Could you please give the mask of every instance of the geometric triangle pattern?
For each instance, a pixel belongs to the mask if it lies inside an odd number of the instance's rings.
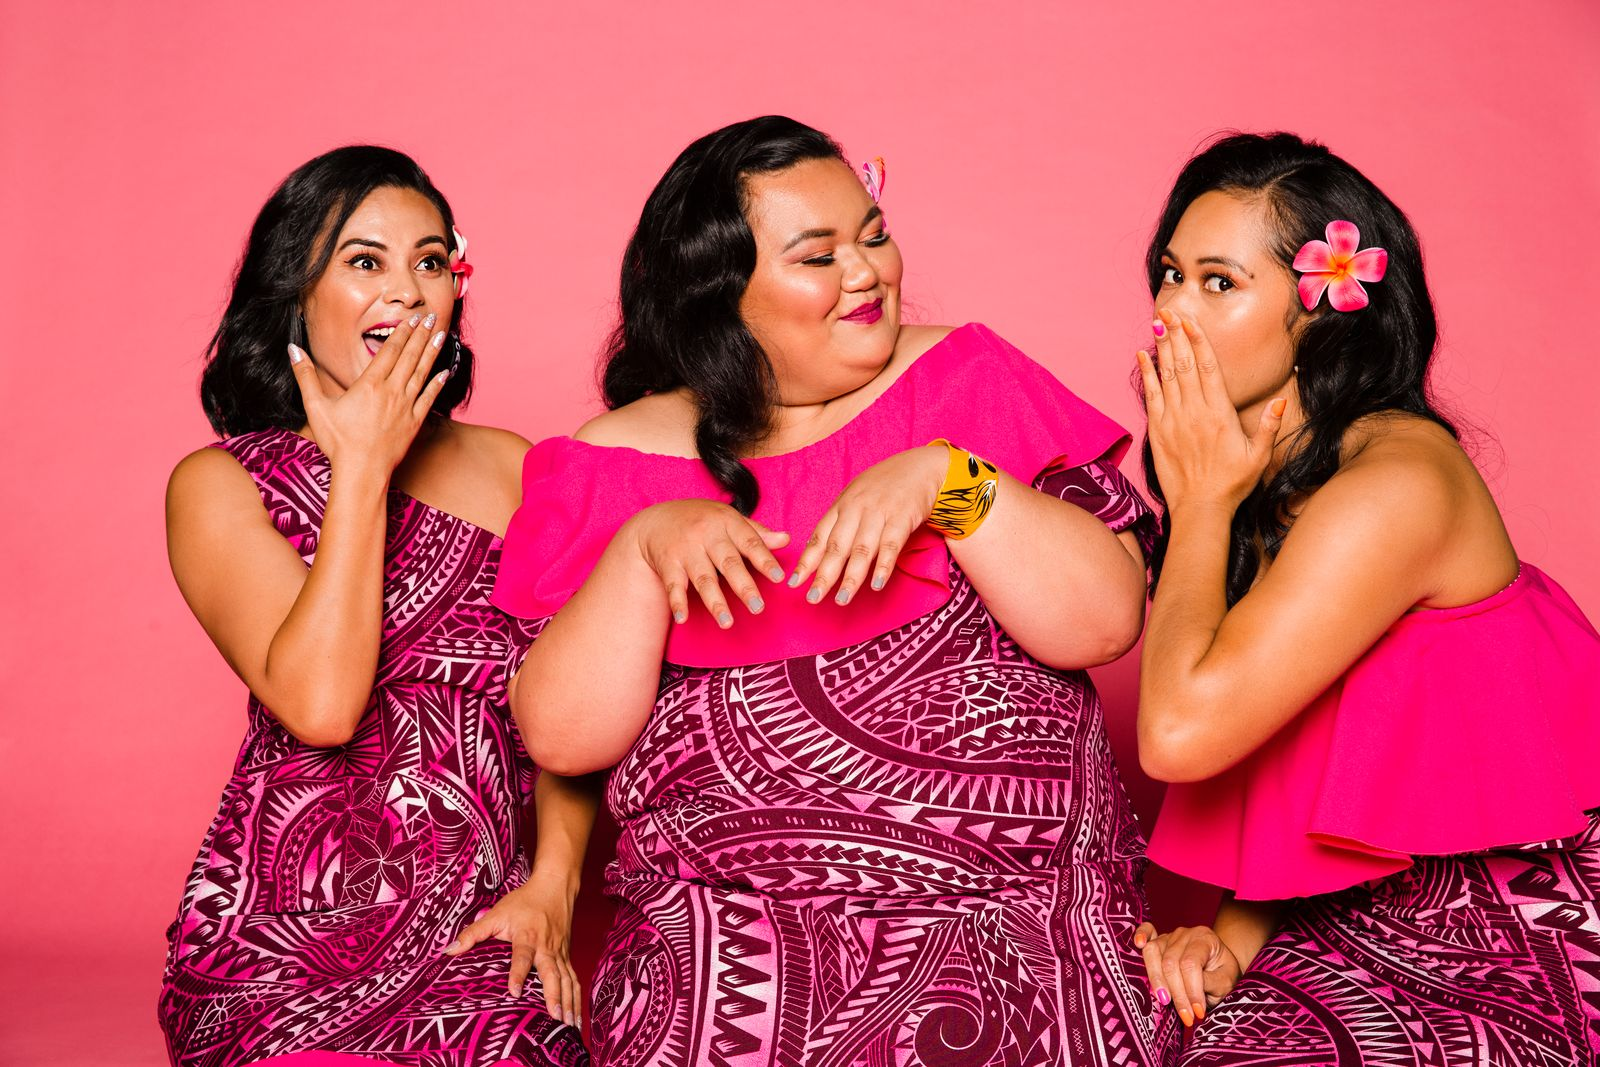
[[[840,1067],[1170,1065],[1179,1051],[1176,1017],[1154,1008],[1132,934],[1146,914],[1144,845],[1107,742],[1100,701],[1085,672],[1052,670],[1032,659],[1003,631],[953,560],[950,599],[934,612],[872,640],[827,653],[732,668],[667,667],[655,708],[635,744],[610,775],[607,803],[622,832],[606,886],[619,908],[594,981],[591,1016],[595,1061],[608,1067]],[[1054,474],[1043,487],[1125,528],[1146,514],[1133,488],[1111,468],[1101,465]]]
[[[382,644],[373,695],[353,738],[342,747],[319,749],[299,743],[253,695],[249,701],[244,742],[168,932],[169,952],[158,1011],[174,1065],[222,1067],[293,1052],[320,1050],[362,1054],[413,1067],[487,1067],[492,1064],[588,1064],[580,1035],[547,1015],[536,974],[516,1001],[505,992],[510,945],[492,940],[453,960],[441,951],[476,914],[526,878],[528,859],[518,839],[519,814],[531,800],[534,768],[518,742],[507,704],[506,684],[539,628],[499,612],[488,602],[501,555],[499,537],[392,489],[389,499]],[[314,443],[287,430],[269,429],[220,443],[254,477],[273,523],[308,564],[313,560],[330,480],[330,463]]]
[[[1600,813],[1592,813],[1587,830],[1571,839],[1456,856],[1418,856],[1407,871],[1352,889],[1293,902],[1284,922],[1227,998],[1199,1025],[1180,1062],[1185,1067],[1272,1067],[1319,1064],[1395,1067],[1594,1067],[1600,1058]]]

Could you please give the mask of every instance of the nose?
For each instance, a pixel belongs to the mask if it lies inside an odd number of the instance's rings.
[[[847,292],[858,292],[872,289],[877,286],[879,279],[878,272],[869,258],[858,251],[853,251],[848,254],[848,258],[841,254],[844,269],[841,276],[841,288]]]
[[[384,301],[408,309],[420,307],[424,300],[415,276],[408,268],[397,272],[392,272],[385,280]]]
[[[1170,310],[1186,319],[1196,319],[1196,299],[1187,285],[1174,288],[1168,288],[1157,294],[1154,304],[1154,311]]]

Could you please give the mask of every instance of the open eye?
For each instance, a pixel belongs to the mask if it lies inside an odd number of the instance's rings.
[[[430,253],[421,260],[418,265],[418,269],[431,272],[444,269],[448,266],[448,262],[446,258],[438,254]]]
[[[1176,268],[1171,266],[1163,268],[1161,284],[1174,286],[1181,285],[1184,280],[1182,273]]]
[[[369,254],[363,253],[353,257],[348,261],[350,265],[359,270],[365,271],[377,269],[378,263],[375,257]]]
[[[1204,287],[1207,291],[1215,293],[1225,292],[1234,288],[1235,284],[1228,276],[1218,273],[1207,274],[1204,280]]]

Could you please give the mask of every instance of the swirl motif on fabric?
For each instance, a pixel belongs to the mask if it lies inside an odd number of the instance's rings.
[[[175,1065],[221,1067],[309,1049],[361,1054],[416,1067],[488,1067],[492,1064],[584,1065],[589,1061],[578,1033],[546,1015],[536,976],[517,1001],[506,996],[509,944],[491,941],[452,961],[440,951],[478,912],[526,878],[527,858],[516,835],[520,816],[531,797],[534,769],[522,749],[506,704],[506,683],[539,627],[505,615],[488,602],[500,555],[499,537],[395,491],[389,500],[381,651],[372,698],[350,743],[322,750],[299,743],[252,695],[244,742],[168,933],[169,953],[158,1012]],[[253,476],[276,527],[308,563],[313,559],[329,485],[330,465],[315,444],[288,431],[270,430],[234,437],[221,445]]]
[[[959,568],[951,565],[952,596],[941,608],[870,641],[831,652],[733,668],[668,666],[654,711],[637,743],[612,773],[607,802],[623,831],[606,885],[620,907],[593,986],[595,1062],[620,1067],[685,1067],[702,1064],[906,1067],[1169,1064],[1178,1053],[1175,1014],[1156,1015],[1131,934],[1145,915],[1143,842],[1115,768],[1095,690],[1084,673],[1052,671],[1026,655],[999,627]],[[1040,485],[1120,528],[1149,532],[1148,512],[1115,467],[1097,463],[1048,475]]]

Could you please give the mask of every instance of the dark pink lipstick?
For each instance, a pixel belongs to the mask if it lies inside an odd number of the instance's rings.
[[[882,299],[880,298],[860,306],[847,315],[841,317],[841,321],[849,322],[866,325],[876,324],[882,317]]]

